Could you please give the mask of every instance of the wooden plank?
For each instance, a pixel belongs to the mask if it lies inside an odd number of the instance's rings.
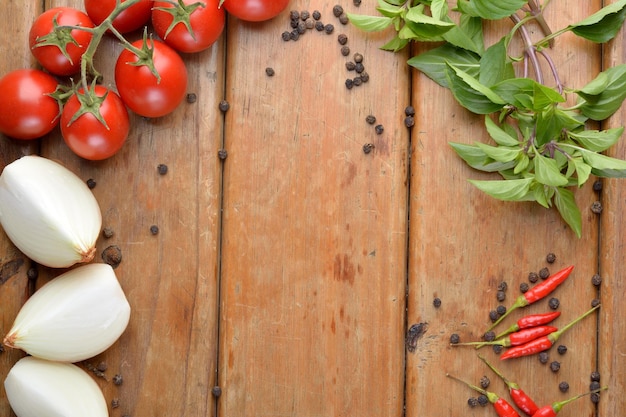
[[[626,314],[626,310],[622,302],[625,291],[623,272],[624,248],[626,244],[625,224],[623,217],[626,194],[626,184],[623,179],[609,179],[603,181],[601,200],[603,208],[600,225],[600,246],[599,250],[600,266],[599,272],[602,278],[602,283],[599,293],[602,303],[603,314],[599,323],[600,346],[598,370],[601,376],[601,384],[609,387],[608,391],[602,394],[598,416],[626,415],[626,401],[623,395],[625,383],[623,376],[626,372],[623,347],[626,343],[626,333],[622,320]],[[622,29],[616,38],[605,47],[603,64],[605,68],[623,64],[625,59],[626,32]],[[621,108],[606,124],[605,128],[624,126],[626,122],[626,109]],[[626,160],[626,144],[623,137],[614,147],[609,150],[608,154]]]
[[[588,208],[596,198],[589,183],[575,194],[583,213],[583,237],[579,239],[567,228],[554,209],[550,211],[532,204],[499,202],[483,194],[468,183],[467,179],[497,179],[491,175],[482,175],[468,168],[447,145],[451,141],[467,143],[487,140],[482,118],[474,116],[455,102],[450,94],[416,71],[414,75],[413,98],[418,116],[412,139],[410,198],[409,280],[408,324],[427,322],[429,328],[418,344],[416,352],[407,356],[407,417],[439,415],[486,415],[492,412],[469,408],[466,399],[477,395],[461,384],[446,378],[446,372],[476,383],[485,374],[492,380],[491,390],[508,399],[506,388],[477,358],[475,349],[449,346],[450,335],[457,332],[464,341],[479,340],[489,324],[488,312],[497,306],[496,287],[504,280],[509,287],[504,305],[510,305],[519,294],[518,285],[527,279],[527,274],[548,265],[553,272],[572,263],[577,267],[571,278],[554,295],[560,299],[562,315],[556,323],[559,328],[589,308],[591,300],[595,295],[589,279],[597,270],[597,220]],[[561,371],[552,374],[548,366],[540,365],[535,356],[501,363],[489,348],[481,352],[543,405],[589,390],[588,374],[595,368],[596,358],[595,320],[590,319],[564,335],[560,341],[570,349],[561,357],[553,348],[549,359],[561,362]],[[599,71],[599,47],[564,35],[550,52],[567,87],[579,87],[587,83]],[[581,2],[566,1],[549,4],[545,17],[555,30],[580,19],[601,8],[600,1]],[[587,398],[561,411],[560,416],[592,415],[594,407]],[[511,323],[523,314],[549,311],[547,299],[512,315]],[[558,255],[555,264],[547,265],[544,258],[549,251]],[[558,383],[564,380],[570,384],[569,394],[559,392]],[[443,300],[440,309],[432,307],[435,296]]]
[[[293,415],[304,416],[401,415],[403,406],[403,337],[405,301],[407,133],[402,123],[404,106],[408,104],[408,71],[403,58],[378,50],[386,35],[366,36],[351,26],[342,26],[332,14],[333,1],[291,1],[291,10],[320,10],[323,22],[335,25],[331,36],[311,29],[296,42],[280,40],[282,31],[290,30],[288,11],[265,24],[247,24],[231,18],[228,35],[227,98],[232,108],[227,112],[225,137],[228,154],[225,171],[219,383],[224,392],[219,405],[220,415],[263,416]],[[361,52],[370,82],[348,91],[343,82],[349,74],[336,37],[346,33],[351,53]],[[375,115],[386,130],[380,136],[364,120],[369,113]],[[373,2],[358,9],[344,1],[345,10],[373,13]],[[365,143],[376,145],[370,154],[362,152]],[[274,68],[275,76],[266,76],[265,67]]]
[[[189,77],[188,92],[196,94],[197,102],[182,104],[173,114],[154,120],[132,117],[132,132],[122,151],[111,159],[96,163],[82,160],[71,153],[58,133],[44,141],[41,155],[60,161],[84,179],[94,179],[97,184],[93,191],[101,207],[104,227],[112,228],[115,234],[109,240],[102,237],[98,240],[96,262],[102,262],[100,255],[110,244],[120,247],[123,259],[116,272],[132,307],[131,321],[127,330],[118,342],[103,354],[82,364],[86,369],[101,362],[107,363],[106,379],[97,379],[109,402],[115,398],[119,400],[118,415],[169,415],[202,416],[214,415],[216,403],[210,392],[216,381],[217,335],[217,274],[220,218],[221,164],[216,153],[222,146],[223,117],[218,108],[224,85],[224,49],[221,40],[206,52],[185,56]],[[112,38],[106,38],[99,51],[96,65],[104,75],[106,85],[113,85],[114,58],[122,49]],[[59,0],[47,3],[48,7],[67,5],[82,8],[82,1]],[[39,285],[59,272],[43,269],[40,273]],[[122,375],[124,383],[120,386],[113,385],[112,377],[116,374]],[[158,164],[167,164],[167,175],[158,175]],[[152,224],[159,228],[158,234],[150,233]],[[3,398],[2,407],[8,407]]]

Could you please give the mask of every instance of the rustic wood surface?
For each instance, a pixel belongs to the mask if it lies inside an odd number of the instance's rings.
[[[565,334],[559,342],[569,347],[565,355],[549,352],[562,366],[556,374],[534,357],[502,363],[489,348],[481,352],[543,405],[587,391],[591,371],[598,370],[609,389],[596,408],[587,397],[563,409],[559,416],[626,416],[624,344],[621,264],[626,240],[622,220],[626,186],[623,180],[605,180],[602,192],[593,192],[590,182],[575,194],[583,213],[583,237],[578,240],[555,212],[528,204],[499,203],[469,185],[467,178],[493,178],[470,170],[450,149],[447,142],[485,140],[483,121],[459,106],[447,92],[405,64],[410,52],[395,54],[378,50],[391,33],[367,34],[341,24],[332,14],[333,0],[292,0],[289,9],[272,21],[253,25],[230,17],[225,33],[209,51],[183,55],[189,70],[189,91],[198,97],[194,103],[183,102],[173,114],[153,121],[133,116],[131,136],[120,154],[98,164],[82,160],[70,152],[57,131],[40,141],[22,142],[0,137],[0,169],[22,155],[37,154],[60,161],[85,180],[95,179],[94,193],[103,212],[103,226],[113,228],[114,236],[98,239],[98,254],[111,245],[119,246],[124,257],[116,272],[132,307],[131,323],[121,339],[102,355],[79,364],[88,370],[101,362],[108,364],[104,378],[95,376],[108,401],[119,400],[111,416],[390,416],[431,417],[449,415],[492,416],[491,408],[468,408],[466,401],[474,393],[446,376],[446,372],[474,382],[486,374],[492,379],[491,390],[506,398],[506,387],[478,360],[475,349],[449,346],[449,335],[457,332],[464,341],[478,340],[488,325],[488,311],[496,307],[496,285],[508,282],[506,306],[512,303],[529,272],[575,264],[573,276],[558,290],[562,313],[558,327],[587,310],[593,297],[602,299],[601,312]],[[581,87],[604,67],[624,62],[625,33],[603,49],[570,36],[560,37],[552,54],[566,86]],[[44,9],[65,4],[82,8],[80,0],[3,2],[0,73],[35,65],[26,45],[30,22]],[[0,230],[0,329],[6,333],[31,290],[26,273],[31,265]],[[282,42],[281,33],[289,28],[288,10],[320,10],[323,21],[336,25],[333,35],[311,31],[295,42]],[[580,19],[600,8],[602,1],[552,1],[545,16],[555,29]],[[370,81],[349,91],[343,86],[347,73],[337,34],[348,34],[350,51],[362,53]],[[96,64],[112,85],[113,58],[122,48],[108,38]],[[0,355],[1,378],[23,353],[9,349]],[[404,338],[411,326],[421,322],[425,331],[410,351]],[[417,111],[415,128],[404,127],[404,108],[411,103]],[[358,8],[345,0],[345,10],[374,14],[375,2],[365,2]],[[62,272],[40,267],[37,287]],[[364,119],[373,114],[385,130],[380,136]],[[0,389],[0,416],[14,415]],[[624,109],[608,122],[611,127],[626,124]],[[591,285],[591,276],[599,272],[604,279],[600,292]],[[626,150],[623,140],[610,153],[624,159]],[[605,209],[599,217],[588,208],[599,199]],[[523,313],[547,311],[547,299]],[[228,113],[218,111],[221,99],[231,103]],[[567,395],[558,390],[560,380],[571,384]],[[169,166],[166,176],[157,173],[159,163]],[[544,260],[550,251],[558,257],[553,265]],[[123,385],[112,384],[115,374],[123,376]],[[217,157],[220,149],[228,152],[225,161]],[[432,306],[435,296],[443,301],[440,308]],[[367,143],[375,145],[369,154],[362,151]],[[267,66],[275,70],[273,78],[265,74]]]

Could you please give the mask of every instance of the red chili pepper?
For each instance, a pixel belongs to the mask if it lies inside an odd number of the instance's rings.
[[[545,297],[555,290],[558,286],[566,280],[573,270],[574,266],[569,266],[557,272],[535,286],[525,293],[519,296],[511,307],[490,326],[488,330],[491,330],[513,311],[517,309],[531,304]]]
[[[595,390],[582,394],[576,396],[560,402],[556,402],[552,404],[544,406],[538,409],[531,417],[555,417],[561,410],[565,405],[584,396],[601,391],[607,389],[607,387],[602,387],[602,388]]]
[[[478,355],[481,360],[495,373],[503,380],[509,389],[510,396],[514,403],[520,409],[529,416],[532,416],[539,408],[530,396],[523,391],[515,382],[510,381],[497,369],[482,356]]]
[[[500,356],[501,360],[520,357],[523,356],[527,356],[547,350],[559,339],[562,334],[578,322],[600,307],[600,305],[598,305],[566,325],[566,326],[554,332],[531,341],[522,345],[516,346],[509,349]]]
[[[545,336],[558,330],[556,327],[550,326],[537,326],[531,328],[523,329],[497,340],[486,342],[469,342],[453,344],[453,346],[464,345],[476,345],[477,349],[486,345],[498,345],[506,347],[522,345],[543,336]]]
[[[524,329],[548,324],[560,316],[561,312],[559,311],[552,312],[540,314],[536,314],[525,316],[521,318],[514,324],[506,330],[496,336],[496,340],[497,339],[501,338],[511,333]]]
[[[479,387],[462,380],[449,374],[445,374],[449,377],[465,384],[469,387],[482,394],[487,396],[488,400],[492,403],[496,412],[499,417],[520,417],[518,413],[513,406],[493,392],[489,392]]]

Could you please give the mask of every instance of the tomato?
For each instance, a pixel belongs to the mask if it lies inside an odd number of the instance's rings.
[[[92,34],[88,31],[76,29],[58,31],[60,37],[55,35],[46,37],[54,32],[54,25],[55,19],[58,26],[80,26],[93,29],[94,25],[88,15],[81,11],[70,7],[57,7],[48,10],[37,17],[31,27],[29,34],[29,43],[32,53],[37,60],[45,69],[54,74],[64,76],[72,75],[79,71],[81,58],[88,46],[92,38]],[[64,55],[61,48],[66,48],[68,58]],[[77,44],[72,43],[73,37]]]
[[[59,106],[57,100],[47,95],[56,91],[57,83],[54,77],[42,71],[33,69],[21,69],[10,72],[0,79],[0,132],[13,138],[26,140],[38,138],[48,133],[58,124]]]
[[[121,99],[116,93],[98,84],[93,91],[97,97],[105,97],[99,106],[99,112],[105,122],[106,126],[91,113],[85,113],[72,121],[74,116],[80,108],[81,104],[77,95],[72,95],[65,105],[62,113],[60,122],[61,132],[65,142],[74,153],[83,158],[90,160],[101,160],[111,157],[120,150],[127,138],[130,128],[130,122],[128,112]],[[77,94],[84,94],[84,89],[79,89]]]
[[[128,49],[124,49],[117,59],[114,72],[118,91],[125,104],[134,112],[139,115],[151,118],[160,117],[170,113],[180,104],[186,95],[187,79],[187,71],[183,61],[176,51],[161,41],[153,40],[147,40],[147,46],[153,48],[153,60],[155,69],[160,76],[160,80],[153,74],[147,65],[133,65],[133,63],[140,62],[140,58]],[[138,40],[131,44],[137,48],[142,48],[143,40]]]
[[[225,0],[223,4],[227,11],[229,13],[242,20],[256,22],[272,19],[285,9],[289,5],[289,0]]]
[[[202,51],[210,47],[220,36],[224,28],[226,15],[223,8],[218,7],[220,0],[204,0],[203,4],[187,11],[189,22],[193,35],[190,32],[183,21],[178,18],[175,25],[170,29],[176,13],[186,13],[181,7],[165,1],[155,1],[152,16],[152,23],[156,34],[170,46],[179,51],[189,53]],[[197,0],[184,0],[183,2],[186,6],[198,4]],[[158,8],[169,9],[167,11]]]
[[[127,33],[138,29],[144,26],[149,20],[151,15],[153,2],[152,0],[140,0],[139,2],[131,6],[123,11],[113,20],[112,24],[115,29],[121,33]],[[97,25],[101,24],[111,13],[114,9],[116,5],[116,0],[84,0],[84,6],[87,13],[93,22]]]

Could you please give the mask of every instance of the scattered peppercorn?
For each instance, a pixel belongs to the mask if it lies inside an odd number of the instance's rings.
[[[341,49],[341,54],[344,56],[348,56],[350,53],[350,49],[347,45],[343,45]]]
[[[506,313],[507,309],[504,305],[498,305],[496,309],[496,311],[500,317]]]
[[[114,397],[111,401],[111,408],[113,408],[114,409],[119,407],[119,399],[115,398]]]
[[[552,361],[550,364],[550,368],[552,372],[558,372],[560,369],[560,362],[556,361]]]
[[[597,371],[593,371],[590,375],[590,380],[593,381],[599,382],[600,380],[600,373]]]
[[[526,293],[530,288],[529,284],[525,282],[521,282],[523,283],[520,283],[520,287],[519,288],[521,293]]]
[[[496,339],[496,335],[494,331],[488,331],[484,333],[483,338],[485,341],[490,342]]]
[[[593,189],[595,192],[599,192],[602,191],[603,187],[603,184],[601,180],[599,179],[597,179],[593,184]]]
[[[353,80],[351,79],[346,79],[345,84],[346,88],[348,89],[352,89],[354,84],[353,85]]]
[[[490,384],[490,380],[487,376],[483,376],[480,380],[480,385],[483,389],[487,389],[488,388]]]
[[[89,189],[92,189],[96,187],[96,182],[95,180],[90,178],[90,179],[87,180],[86,183]]]
[[[283,33],[282,31],[281,37],[283,41],[289,41],[291,38],[290,32],[288,31],[284,31]]]
[[[435,299],[434,297],[433,304],[435,308],[439,308],[440,307],[442,302],[440,298],[436,297]]]
[[[460,341],[460,337],[457,333],[453,333],[450,337],[450,343],[453,344],[458,344]]]
[[[121,263],[122,259],[122,253],[119,247],[115,245],[111,245],[104,249],[101,255],[102,260],[107,264],[109,264],[114,270]]]
[[[367,72],[363,71],[360,75],[360,77],[364,83],[369,81],[369,74]]]
[[[342,33],[338,35],[338,41],[340,45],[346,45],[348,39],[347,35]]]
[[[158,164],[157,167],[157,171],[159,175],[163,175],[167,174],[168,170],[168,166],[165,164]]]
[[[312,14],[313,19],[315,20],[319,20],[321,18],[321,14],[320,11],[316,10],[314,10]]]
[[[559,390],[563,393],[564,393],[568,392],[569,388],[569,384],[565,381],[563,381],[559,383]]]
[[[600,389],[600,382],[598,381],[592,381],[589,386],[589,390],[592,391]]]
[[[227,150],[225,149],[220,149],[218,152],[218,158],[221,160],[225,160],[227,158],[228,154]]]
[[[275,70],[273,68],[269,67],[268,66],[265,70],[266,74],[271,77],[275,75]]]
[[[593,203],[590,208],[593,213],[600,215],[603,209],[602,203],[599,201],[597,201]]]
[[[361,0],[353,0],[353,4],[358,7],[359,6],[361,5]]]
[[[469,397],[467,403],[468,401],[468,405],[472,408],[476,407],[478,404],[478,399],[475,397]]]
[[[339,16],[339,20],[342,25],[347,25],[349,23],[349,19],[347,14],[346,13],[343,13]]]
[[[408,116],[404,119],[404,123],[407,128],[412,128],[415,124],[415,120],[413,116]]]
[[[290,32],[290,38],[295,41],[297,41],[298,40],[300,35],[297,30],[292,30],[294,31]]]
[[[315,21],[310,19],[307,19],[305,22],[305,26],[307,30],[311,30],[312,29],[315,27]]]
[[[556,255],[553,253],[548,253],[546,257],[546,261],[551,264],[554,263],[556,259]]]
[[[217,398],[218,397],[220,397],[222,393],[222,391],[221,387],[218,386],[214,386],[211,391],[212,395]]]
[[[346,68],[348,71],[352,71],[355,70],[356,64],[354,62],[350,61],[349,61],[347,62],[346,63]]]
[[[300,19],[304,21],[305,21],[310,18],[310,14],[309,12],[305,10],[300,12]]]
[[[499,318],[500,316],[497,312],[496,310],[491,310],[489,313],[489,317],[492,322],[496,322]]]
[[[600,275],[598,274],[594,274],[592,278],[592,285],[598,287],[601,285],[602,281],[602,279]]]
[[[342,6],[337,4],[333,8],[333,14],[335,17],[339,17],[343,12],[344,14],[344,10]]]
[[[356,63],[362,63],[364,58],[363,55],[359,53],[355,53],[353,58]]]
[[[550,298],[548,304],[551,309],[555,310],[559,308],[560,302],[558,298],[554,297],[551,297],[553,298]]]
[[[376,123],[376,117],[372,115],[370,115],[366,116],[366,119],[365,119],[368,124],[372,125]]]
[[[489,403],[488,397],[486,395],[482,394],[476,398],[480,406],[484,407],[488,405]]]
[[[123,381],[122,375],[120,374],[116,374],[113,378],[113,384],[117,386],[122,385]]]
[[[228,101],[224,100],[222,100],[219,104],[219,110],[223,112],[225,112],[229,110],[230,106]]]
[[[562,355],[566,353],[567,351],[567,346],[560,344],[557,348],[557,352]]]
[[[359,62],[358,61],[355,65],[355,71],[360,74],[360,73],[364,72],[365,69],[363,64]]]
[[[360,86],[362,83],[363,82],[361,78],[360,77],[356,77],[354,78],[353,79],[353,85],[356,86]]]
[[[299,34],[303,34],[306,32],[307,28],[306,23],[303,21],[299,21],[301,22],[298,22],[295,29],[296,29]]]
[[[508,287],[508,285],[506,281],[502,281],[498,284],[497,289],[499,291],[507,291]]]
[[[150,233],[153,235],[157,235],[159,232],[159,227],[156,225],[151,225],[150,228]]]
[[[408,116],[414,116],[415,114],[415,110],[413,106],[410,105],[405,108],[405,115]]]
[[[300,18],[300,13],[296,10],[291,10],[290,13],[290,18],[292,21],[297,20]]]
[[[528,281],[531,283],[535,283],[537,282],[539,278],[538,274],[534,272],[530,272],[528,276]]]
[[[591,306],[592,308],[598,306],[600,304],[600,300],[596,298],[591,301]]]
[[[546,266],[539,271],[539,277],[544,280],[548,278],[550,276],[550,272],[548,268]]]
[[[384,132],[384,128],[382,124],[379,124],[375,126],[375,128],[376,134],[380,135],[381,134]]]
[[[189,93],[186,95],[186,99],[187,103],[191,104],[196,102],[197,100],[197,95],[194,93]]]
[[[323,31],[324,31],[325,27],[324,23],[323,23],[320,21],[316,21],[315,25],[315,29],[320,32]]]
[[[495,354],[499,355],[503,350],[504,349],[502,345],[492,345],[492,349]]]
[[[506,297],[506,293],[505,292],[500,290],[501,291],[497,291],[496,296],[498,302],[502,302],[505,301]]]
[[[549,355],[548,352],[544,351],[538,354],[538,358],[540,363],[545,364],[547,363],[549,359]]]
[[[596,392],[595,392],[591,394],[590,395],[590,399],[592,403],[597,404],[599,402],[600,398],[600,394]]]
[[[363,151],[365,154],[369,154],[375,147],[372,143],[367,143],[363,145]]]
[[[330,24],[326,24],[324,27],[324,30],[326,34],[332,34],[334,30],[334,25]]]

